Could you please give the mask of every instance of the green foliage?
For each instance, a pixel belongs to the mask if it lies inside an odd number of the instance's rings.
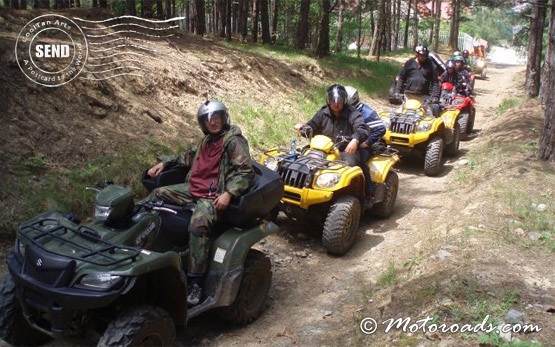
[[[378,284],[382,286],[383,287],[385,287],[396,284],[398,281],[397,274],[395,268],[395,264],[393,261],[389,263],[387,270],[380,275],[378,279]]]
[[[508,14],[507,10],[500,8],[491,8],[480,6],[476,6],[473,13],[466,21],[460,23],[460,31],[468,34],[474,37],[482,38],[486,40],[491,44],[511,44],[513,40],[512,23],[512,19]]]
[[[512,98],[504,99],[503,100],[500,104],[497,111],[497,114],[500,115],[506,112],[510,109],[516,106],[522,102],[520,99]]]
[[[1,226],[7,227],[10,220],[18,224],[25,220],[46,210],[54,209],[64,211],[71,211],[82,217],[89,216],[92,211],[94,197],[94,193],[85,189],[88,186],[94,186],[98,181],[111,180],[118,184],[129,186],[139,195],[145,193],[140,180],[142,171],[157,162],[154,153],[170,153],[174,150],[149,140],[141,150],[131,147],[118,149],[117,154],[105,156],[89,162],[82,166],[75,167],[66,172],[57,172],[53,170],[46,170],[48,167],[44,158],[40,157],[30,157],[22,164],[26,170],[20,171],[17,180],[1,181],[0,196],[15,194],[21,197],[22,204],[15,215],[6,217]]]
[[[46,168],[46,163],[45,159],[41,156],[31,156],[33,157],[28,157],[23,163],[24,167],[31,171],[38,171]]]

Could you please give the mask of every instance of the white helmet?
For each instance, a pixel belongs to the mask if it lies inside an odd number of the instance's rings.
[[[360,101],[359,94],[356,88],[355,88],[351,86],[345,86],[345,88],[347,92],[348,97],[347,100],[348,103],[355,107],[359,104]]]

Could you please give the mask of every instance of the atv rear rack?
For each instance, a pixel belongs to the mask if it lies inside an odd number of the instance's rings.
[[[64,225],[61,214],[58,218],[46,217],[40,218],[39,220],[31,221],[20,226],[19,232],[26,240],[42,250],[52,254],[100,266],[109,266],[129,261],[135,261],[140,254],[141,249],[132,247],[128,247],[117,245],[100,239],[95,231],[85,226],[75,227],[68,225]],[[56,251],[52,251],[53,248],[63,249],[66,252]],[[55,243],[56,248],[51,245]]]

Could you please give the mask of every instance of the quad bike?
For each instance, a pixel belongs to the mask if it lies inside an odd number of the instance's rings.
[[[151,201],[134,202],[132,190],[112,183],[97,191],[95,202],[95,217],[86,223],[81,223],[68,215],[53,211],[39,215],[21,224],[18,230],[14,249],[7,254],[8,273],[0,286],[0,338],[14,345],[39,345],[51,339],[64,337],[98,341],[98,346],[172,346],[177,326],[185,326],[189,319],[214,308],[223,318],[238,324],[245,324],[257,318],[264,307],[271,281],[271,262],[263,253],[251,248],[255,243],[278,230],[277,225],[263,219],[278,205],[283,189],[280,176],[255,162],[256,179],[249,192],[231,203],[212,243],[208,270],[204,280],[205,299],[196,306],[187,307],[187,279],[184,271],[187,251],[187,228],[191,213],[191,206],[177,207]],[[148,189],[172,183],[182,182],[186,171],[175,169],[165,171],[154,180],[144,176],[143,183]]]
[[[476,57],[478,58],[474,58],[474,72],[476,76],[480,76],[480,78],[484,79],[486,78],[487,70],[487,64],[486,60],[482,57]]]
[[[380,117],[386,122],[387,131],[383,138],[387,144],[398,150],[402,154],[413,155],[424,158],[424,170],[426,175],[433,176],[439,174],[443,166],[443,154],[453,156],[457,154],[459,149],[460,126],[458,122],[458,112],[445,112],[440,116],[436,117],[426,105],[405,95],[402,99],[401,105],[397,107],[392,107],[391,111],[378,113]]]
[[[397,195],[399,180],[393,166],[400,160],[395,151],[382,144],[382,148],[375,148],[372,156],[365,165],[369,165],[374,191],[374,203],[365,203],[365,179],[361,168],[357,166],[353,167],[342,161],[338,147],[350,141],[349,137],[340,136],[335,142],[327,136],[319,135],[312,137],[312,129],[305,125],[300,131],[309,141],[309,145],[302,148],[296,148],[296,140],[292,140],[291,148],[287,151],[275,148],[265,152],[259,161],[280,175],[285,185],[285,190],[279,207],[289,218],[315,222],[322,227],[322,244],[331,255],[345,255],[355,242],[361,216],[366,210],[380,218],[386,218],[392,214]]]
[[[460,140],[466,140],[473,130],[475,117],[475,99],[469,96],[459,94],[452,84],[448,82],[442,82],[441,88],[440,105],[443,110],[448,111],[459,112],[457,120],[460,127]]]

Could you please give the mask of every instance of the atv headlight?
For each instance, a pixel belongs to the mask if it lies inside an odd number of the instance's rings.
[[[102,221],[106,221],[111,213],[112,207],[106,206],[95,205],[95,212],[94,214],[96,219]]]
[[[264,160],[264,165],[268,168],[273,171],[277,171],[278,167],[278,162],[275,158],[271,157],[269,157]]]
[[[117,276],[105,273],[101,273],[97,274],[89,274],[82,277],[78,285],[81,287],[86,289],[102,291],[107,290],[115,286],[120,283],[124,279],[120,276]]]
[[[331,188],[338,184],[340,179],[340,175],[336,173],[325,173],[318,176],[315,183],[315,186],[321,188]]]
[[[25,244],[21,242],[19,238],[17,238],[15,242],[15,247],[16,255],[22,259],[25,257],[26,251],[26,246]]]
[[[418,125],[416,129],[417,132],[426,132],[430,130],[432,125],[431,123],[422,123]]]

